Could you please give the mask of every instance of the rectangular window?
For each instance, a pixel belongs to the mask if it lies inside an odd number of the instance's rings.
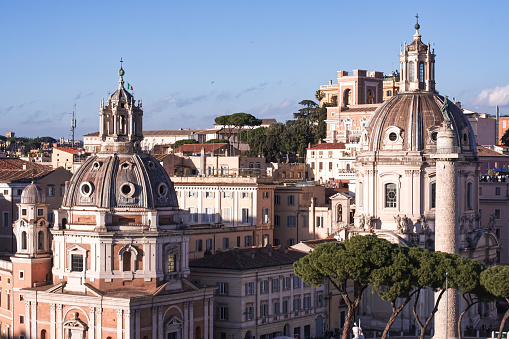
[[[319,170],[323,170],[323,163],[321,162],[319,162]]]
[[[241,222],[244,223],[249,223],[249,208],[242,208],[242,218]]]
[[[24,272],[25,271],[21,270],[19,272],[19,278],[20,280],[24,280]]]
[[[264,318],[268,317],[269,313],[268,308],[268,304],[262,304],[260,307],[260,315],[263,319]]]
[[[436,208],[436,183],[432,183],[431,186],[431,208]]]
[[[284,280],[284,289],[287,290],[291,288],[291,278],[289,277],[285,277]]]
[[[265,190],[262,194],[263,199],[268,199],[270,197],[270,193],[266,191]]]
[[[10,291],[6,291],[6,309],[9,310],[10,310],[11,306],[10,308],[11,303],[10,298]]]
[[[286,299],[284,300],[283,301],[283,314],[288,314],[289,310],[288,305],[289,307],[288,302],[288,300]]]
[[[223,249],[228,249],[229,247],[229,238],[225,237],[224,237],[222,241],[223,243]]]
[[[293,301],[293,309],[296,313],[297,312],[301,310],[301,299],[299,298],[295,298]]]
[[[231,192],[229,191],[224,191],[223,194],[223,198],[231,198]]]
[[[192,191],[189,191],[188,193],[188,197],[191,198],[197,197],[196,196],[196,192]]]
[[[311,164],[311,169],[314,170],[315,168],[315,164],[313,161]]]
[[[48,197],[52,197],[55,196],[55,187],[52,185],[48,185],[46,189],[46,192]]]
[[[316,297],[316,303],[317,303],[316,307],[319,308],[324,306],[324,297],[323,293],[318,293]]]
[[[62,198],[65,194],[65,185],[61,184],[63,185],[60,185],[60,195]]]
[[[280,205],[280,197],[279,195],[275,195],[274,198],[274,204],[276,205]]]
[[[190,222],[197,222],[197,216],[198,218],[197,209],[194,207],[190,207],[189,210],[190,214],[189,219]]]
[[[218,293],[221,295],[228,295],[229,291],[229,283],[225,282],[219,282],[218,285]]]
[[[311,297],[309,295],[305,295],[307,296],[304,296],[303,303],[304,309],[310,309],[311,307]]]
[[[261,293],[268,293],[269,291],[269,280],[262,280],[260,283],[260,289]]]
[[[231,208],[227,207],[229,208],[223,208],[222,211],[222,219],[223,223],[231,223]]]
[[[275,302],[274,302],[273,306],[274,308],[273,313],[274,311],[274,315],[279,315],[280,313],[280,303],[281,302],[277,301]]]
[[[302,228],[308,228],[308,220],[309,216],[305,214],[303,215],[302,216]]]
[[[293,195],[289,195],[287,198],[287,201],[289,206],[293,206],[295,201],[294,202],[294,197]]]
[[[245,295],[253,295],[254,293],[254,282],[249,282],[245,284]]]
[[[20,324],[24,324],[24,316],[23,315],[19,315],[19,322]]]
[[[237,236],[236,241],[236,246],[239,247],[241,246],[241,237],[239,236]]]
[[[214,208],[210,207],[206,207],[208,208],[205,208],[205,222],[210,223],[214,223],[215,221]]]
[[[495,193],[496,195],[500,195],[501,191],[500,187],[496,187],[495,189]]]
[[[206,249],[209,250],[213,250],[213,239],[206,239]]]
[[[76,272],[83,272],[83,255],[77,254],[72,254],[71,257],[71,271]]]
[[[329,162],[329,170],[332,170],[333,168],[333,163],[331,162]]]
[[[495,219],[500,219],[501,217],[501,213],[499,209],[495,209]]]
[[[210,199],[214,198],[214,192],[206,191],[205,194],[205,198]]]
[[[219,309],[219,320],[224,320],[224,321],[228,320],[228,307],[220,306]]]
[[[202,239],[197,239],[196,242],[196,251],[201,252],[203,249],[203,243]]]
[[[295,227],[296,225],[296,217],[292,215],[291,216],[287,216],[287,226],[290,227]]]
[[[27,209],[25,208],[24,207],[21,211],[21,215],[23,216],[27,216]]]
[[[276,226],[280,226],[280,217],[279,215],[275,215],[274,218],[274,225]]]
[[[296,276],[294,276],[293,279],[293,286],[295,290],[295,288],[299,288],[301,287],[301,283],[302,281],[300,277]]]
[[[11,226],[10,223],[9,213],[7,212],[3,212],[2,215],[2,219],[3,227],[7,227]]]
[[[397,188],[396,184],[392,183],[389,183],[385,185],[385,195],[386,199],[385,203],[385,207],[389,208],[393,208],[397,207]]]
[[[324,226],[323,223],[323,216],[316,216],[316,219],[315,226],[321,228]]]
[[[263,223],[268,224],[266,223],[270,223],[270,209],[266,208],[262,210],[262,217]]]
[[[246,192],[242,192],[241,194],[241,198],[244,199],[249,199],[250,197],[250,193]]]
[[[246,307],[246,321],[254,320],[253,319],[253,312],[254,314],[253,310],[254,310],[252,305],[250,305]]]
[[[275,292],[280,290],[280,282],[279,278],[274,278],[272,281],[272,291]]]
[[[253,237],[249,235],[247,236],[245,236],[245,247],[248,247],[253,246]]]
[[[43,216],[44,214],[44,210],[42,209],[37,209],[37,216]]]

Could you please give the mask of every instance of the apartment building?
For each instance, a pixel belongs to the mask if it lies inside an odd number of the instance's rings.
[[[215,310],[214,339],[239,338],[254,338],[269,339],[281,336],[300,338],[323,337],[326,311],[325,286],[317,287],[305,285],[299,277],[294,274],[293,263],[303,257],[306,253],[282,246],[269,248],[237,249],[206,256],[190,262],[191,275],[190,279],[197,287],[203,284],[217,286],[214,302]]]
[[[351,180],[355,179],[355,158],[359,144],[329,143],[320,143],[307,148],[306,157],[306,164],[308,164],[313,173],[314,179],[322,184],[327,184],[330,182],[337,182],[338,186],[340,182],[348,183]]]

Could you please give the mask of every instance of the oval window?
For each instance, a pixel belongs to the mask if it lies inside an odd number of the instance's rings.
[[[85,197],[89,197],[93,191],[93,184],[89,182],[83,182],[80,186],[80,191],[81,195]]]
[[[161,197],[165,197],[167,195],[168,191],[168,186],[164,183],[162,183],[159,185],[158,192]]]
[[[131,197],[135,192],[135,189],[133,184],[131,183],[125,183],[121,185],[120,189],[120,193],[125,196],[127,197]]]
[[[397,139],[397,134],[395,132],[391,132],[389,135],[389,140],[392,141],[396,141]]]

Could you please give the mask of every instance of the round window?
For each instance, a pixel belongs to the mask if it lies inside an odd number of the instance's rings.
[[[433,141],[437,141],[438,133],[439,132],[432,132],[431,137],[431,138]]]
[[[80,186],[80,191],[81,195],[85,197],[89,197],[93,191],[93,187],[92,183],[88,182],[83,182]]]
[[[151,161],[148,162],[148,166],[150,169],[154,169],[155,168],[155,164]]]
[[[389,135],[389,140],[392,141],[396,141],[397,139],[397,134],[395,132],[391,132]]]
[[[99,162],[94,162],[93,165],[94,170],[95,169],[99,169],[101,165]]]
[[[126,162],[122,164],[121,167],[123,169],[128,169],[130,166],[131,165],[127,162]]]
[[[120,190],[120,191],[123,196],[130,197],[134,194],[135,190],[134,185],[131,183],[125,183],[121,185]]]
[[[158,188],[158,192],[161,197],[165,197],[167,195],[168,191],[168,187],[165,183],[161,183]]]
[[[389,199],[395,199],[396,195],[396,193],[392,191],[387,193],[389,194],[388,195]]]

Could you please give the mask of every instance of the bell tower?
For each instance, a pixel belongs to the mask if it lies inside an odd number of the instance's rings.
[[[419,33],[420,26],[418,22],[418,15],[416,15],[417,22],[414,27],[416,32],[413,36],[413,40],[410,45],[404,44],[400,50],[400,73],[401,77],[400,84],[400,92],[421,91],[435,92],[435,61],[434,46],[431,50],[429,42],[426,46],[421,40],[421,36]]]
[[[123,77],[125,73],[122,66],[123,62],[121,58],[121,66],[118,72],[120,77],[118,89],[108,97],[106,104],[101,99],[100,110],[100,129],[99,136],[102,141],[101,150],[102,153],[134,153],[140,151],[140,143],[143,139],[142,130],[142,121],[143,113],[141,100],[136,103],[133,95],[125,89]]]

